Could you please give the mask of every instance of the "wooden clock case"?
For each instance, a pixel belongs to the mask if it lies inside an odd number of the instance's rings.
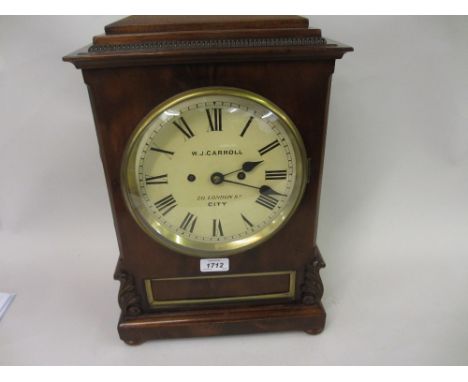
[[[118,326],[120,338],[130,345],[152,339],[289,330],[302,330],[312,334],[322,332],[325,322],[325,312],[321,303],[323,287],[318,271],[325,265],[316,244],[317,223],[330,87],[335,61],[353,48],[323,38],[319,29],[310,28],[306,18],[290,16],[132,16],[106,26],[106,34],[93,37],[93,43],[63,58],[83,71],[84,81],[88,87],[120,251],[115,277],[121,282],[118,299],[122,311]],[[176,94],[192,89],[210,86],[223,86],[245,89],[262,95],[281,107],[295,123],[304,141],[309,163],[309,178],[303,200],[290,221],[271,239],[243,253],[230,256],[230,271],[226,274],[200,274],[200,258],[175,253],[149,237],[133,219],[124,201],[120,180],[122,156],[130,136],[139,122],[157,105]]]

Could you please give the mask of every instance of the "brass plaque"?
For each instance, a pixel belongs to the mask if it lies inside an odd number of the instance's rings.
[[[151,307],[156,308],[171,306],[220,302],[229,302],[272,299],[294,299],[295,291],[296,272],[291,271],[283,272],[253,273],[172,278],[150,279],[145,280],[145,284],[148,301]]]

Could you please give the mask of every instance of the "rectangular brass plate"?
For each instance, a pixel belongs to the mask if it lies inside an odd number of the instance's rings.
[[[295,291],[296,271],[285,271],[283,272],[252,273],[221,275],[171,278],[151,279],[145,279],[145,285],[148,301],[151,307],[156,308],[171,306],[178,306],[190,304],[196,304],[260,300],[273,299],[294,299]],[[210,288],[214,294],[219,294],[214,297],[196,297],[178,296],[180,290],[186,290],[191,293],[197,289],[197,284],[202,285],[203,288]],[[239,282],[244,286],[248,286],[247,290],[254,293],[245,293],[240,292],[236,295],[232,295],[232,291],[234,284]],[[277,285],[273,288],[268,286],[268,282],[274,282],[275,278],[278,282],[287,275],[287,281],[284,289]],[[157,293],[162,291],[167,295],[171,295],[176,298],[161,298]],[[224,296],[219,295],[224,289],[228,295]]]

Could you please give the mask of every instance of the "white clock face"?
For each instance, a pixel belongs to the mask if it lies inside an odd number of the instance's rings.
[[[208,257],[241,252],[265,240],[284,224],[297,206],[305,188],[305,150],[295,127],[283,112],[267,100],[253,93],[231,88],[202,88],[177,96],[153,110],[141,123],[127,149],[123,167],[123,187],[129,207],[133,215],[147,233],[160,242],[182,253]]]

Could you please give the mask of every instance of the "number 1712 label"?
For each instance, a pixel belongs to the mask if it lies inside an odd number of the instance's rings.
[[[201,259],[200,262],[200,271],[203,272],[224,272],[229,271],[229,259],[227,258],[213,258],[211,259]]]

